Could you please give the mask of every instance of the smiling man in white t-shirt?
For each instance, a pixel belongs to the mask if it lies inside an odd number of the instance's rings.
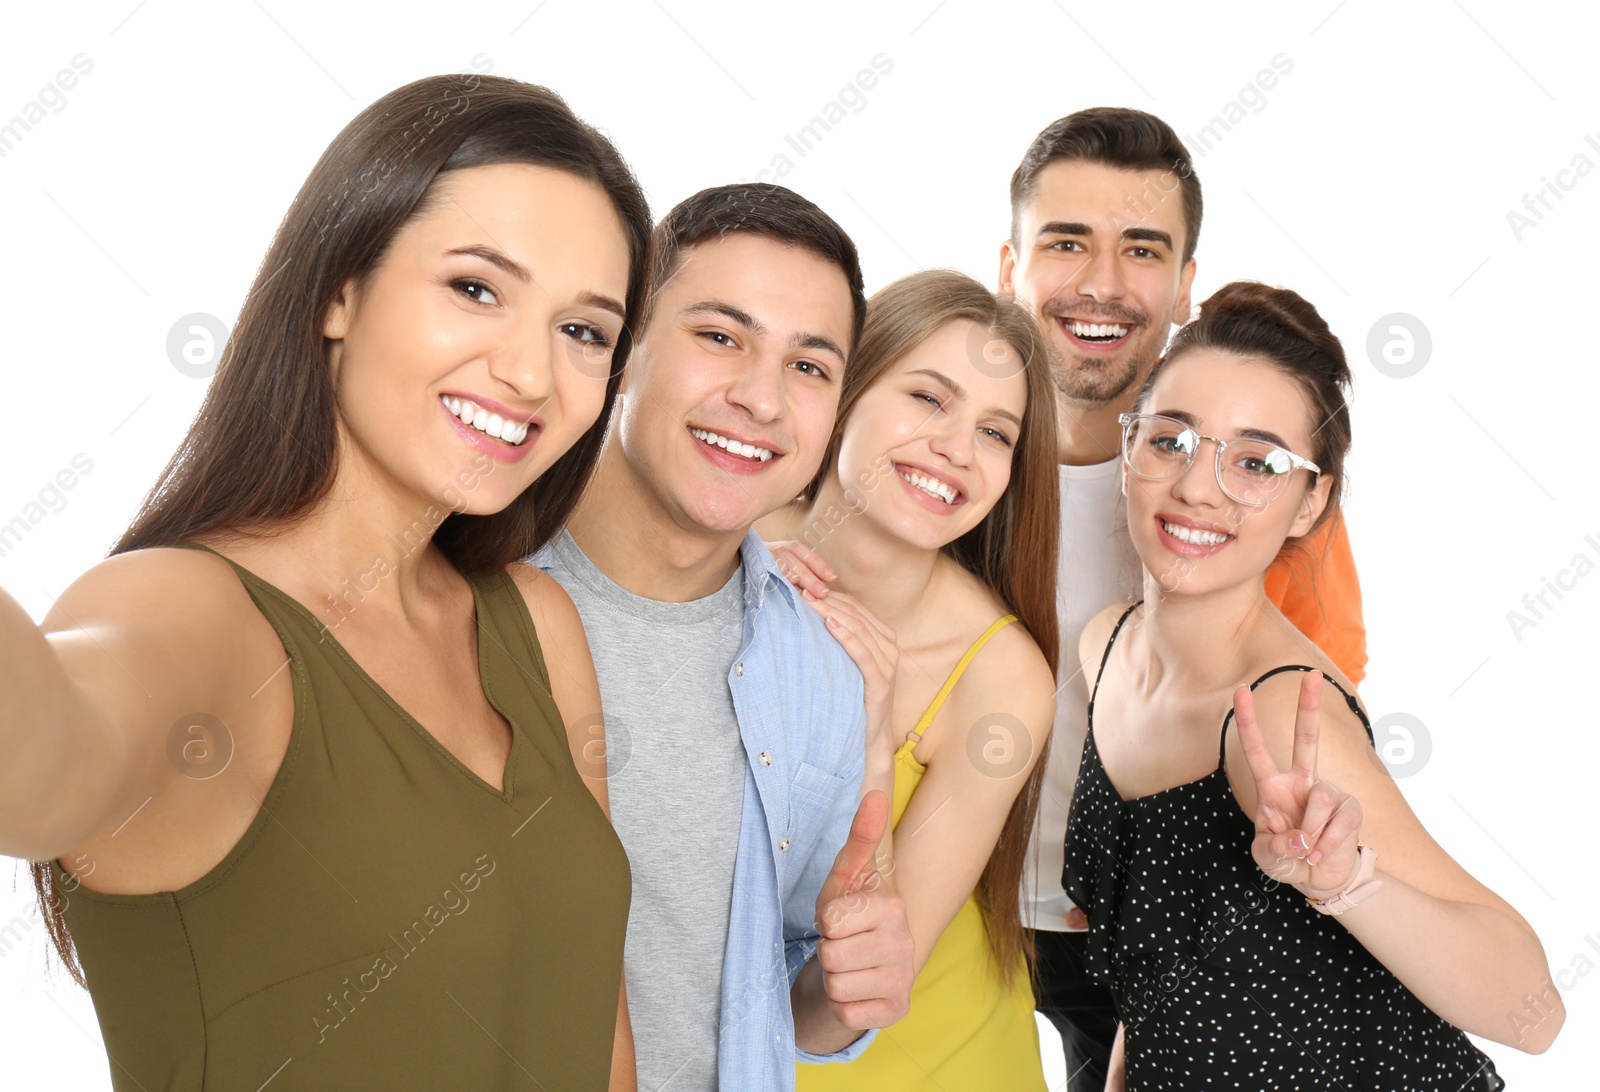
[[[1121,488],[1119,415],[1131,408],[1139,389],[1164,350],[1172,326],[1189,320],[1202,206],[1201,187],[1186,149],[1170,126],[1149,114],[1125,108],[1091,108],[1057,120],[1036,136],[1011,180],[1012,226],[1000,254],[999,289],[1030,308],[1049,345],[1058,400],[1061,519],[1058,585],[1060,632],[1059,692],[1052,744],[1021,905],[1036,945],[1037,1003],[1063,1036],[1071,1092],[1102,1090],[1117,1023],[1109,990],[1087,978],[1082,967],[1088,921],[1062,890],[1063,845],[1071,798],[1086,731],[1090,679],[1078,662],[1078,641],[1087,622],[1110,605],[1138,597],[1141,572],[1128,535]],[[1359,681],[1365,657],[1358,588],[1342,521],[1333,521],[1276,562],[1266,584],[1277,605],[1302,632],[1332,655],[1353,681]]]

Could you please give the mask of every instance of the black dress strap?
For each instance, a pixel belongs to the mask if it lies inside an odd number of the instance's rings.
[[[1118,619],[1103,651],[1102,658],[1090,695],[1088,706],[1088,712],[1092,724],[1092,718],[1095,698],[1113,646],[1125,622],[1130,616],[1144,601],[1140,600],[1130,605]]]
[[[1336,680],[1325,672],[1319,672],[1327,682],[1335,686],[1351,710],[1363,724],[1370,742],[1374,742],[1374,736],[1371,724],[1366,714],[1355,697]],[[1310,672],[1318,669],[1305,665],[1283,665],[1266,672],[1249,685],[1252,692],[1264,681],[1284,672],[1293,671]],[[1224,717],[1219,745],[1219,769],[1225,761],[1225,745],[1227,728],[1234,715],[1234,711],[1231,707]]]

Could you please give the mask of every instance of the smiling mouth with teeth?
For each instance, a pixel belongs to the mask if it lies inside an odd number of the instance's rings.
[[[1127,336],[1131,329],[1130,325],[1107,323],[1092,323],[1071,319],[1061,319],[1061,323],[1066,330],[1079,339],[1092,343],[1111,343]]]
[[[901,471],[901,477],[912,486],[929,494],[941,500],[947,505],[953,505],[957,502],[958,493],[952,486],[935,478],[913,472]]]
[[[693,428],[688,429],[694,437],[707,445],[717,447],[730,453],[749,460],[763,462],[771,460],[775,455],[771,450],[740,442],[703,429]]]
[[[517,422],[487,411],[469,400],[443,394],[440,399],[446,409],[464,423],[510,446],[518,446],[527,438],[530,422]]]
[[[1219,546],[1231,540],[1233,536],[1219,532],[1207,531],[1162,521],[1161,524],[1166,533],[1186,543],[1203,546]]]

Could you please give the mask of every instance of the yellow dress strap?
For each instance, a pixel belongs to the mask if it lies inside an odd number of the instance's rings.
[[[914,747],[923,737],[923,733],[930,727],[938,712],[975,656],[998,631],[1018,619],[1015,614],[1006,614],[995,621],[977,638],[961,657],[907,738],[907,747]]]

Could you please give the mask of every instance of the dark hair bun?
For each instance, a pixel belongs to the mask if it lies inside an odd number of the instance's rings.
[[[1340,343],[1316,308],[1295,291],[1252,281],[1235,281],[1223,286],[1202,303],[1198,326],[1220,333],[1227,331],[1236,336],[1258,338],[1264,340],[1291,339],[1303,342],[1305,349],[1320,352],[1347,388],[1350,382],[1350,372]]]

